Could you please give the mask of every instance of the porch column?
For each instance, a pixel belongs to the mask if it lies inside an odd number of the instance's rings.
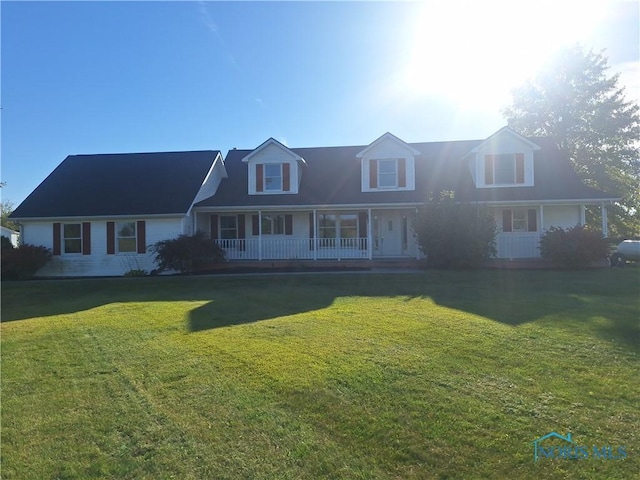
[[[313,209],[313,218],[314,226],[313,224],[314,237],[313,239],[314,243],[313,256],[313,260],[316,261],[317,260],[318,238],[318,231],[317,214],[317,210]]]
[[[604,201],[601,205],[602,223],[602,234],[604,238],[608,237],[608,222],[607,211]]]
[[[539,233],[542,233],[544,230],[544,207],[541,203],[539,210],[540,214],[540,224]]]
[[[261,218],[261,211],[259,211],[258,214],[259,219],[258,222],[258,260],[261,261],[262,259],[262,232],[261,223],[262,225]]]
[[[580,224],[581,226],[585,226],[586,224],[586,208],[584,204],[580,205]],[[604,227],[603,230],[604,232]]]
[[[372,261],[372,248],[373,244],[372,239],[372,211],[369,207],[368,212],[367,233],[368,259]]]
[[[415,238],[415,234],[414,237],[414,241],[416,248],[416,260],[419,260],[420,258],[420,248]],[[415,217],[417,223],[417,219],[419,212],[419,210],[417,206],[415,209]]]

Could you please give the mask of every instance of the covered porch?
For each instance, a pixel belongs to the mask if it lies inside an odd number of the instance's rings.
[[[419,259],[421,255],[411,229],[411,223],[416,207],[401,209],[371,209],[335,208],[287,211],[277,210],[196,212],[194,219],[194,231],[200,230],[209,234],[225,252],[228,260],[248,260],[259,261],[282,260],[338,260],[372,260],[378,258]]]

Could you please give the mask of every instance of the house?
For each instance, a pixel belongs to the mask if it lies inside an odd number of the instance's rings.
[[[445,190],[454,192],[457,200],[486,206],[492,210],[498,226],[497,247],[499,258],[538,258],[538,243],[541,233],[552,226],[569,227],[585,223],[585,206],[600,205],[603,213],[603,233],[607,230],[606,204],[618,199],[582,184],[568,161],[548,138],[525,138],[506,126],[485,140],[418,143],[407,143],[388,132],[366,146],[290,148],[271,138],[252,150],[232,149],[224,160],[218,151],[70,156],[13,212],[12,218],[22,224],[23,242],[47,246],[53,250],[55,260],[41,271],[40,275],[119,275],[132,268],[153,269],[153,259],[146,247],[157,241],[200,230],[208,233],[226,252],[229,261],[329,260],[418,259],[422,256],[411,230],[412,219],[431,194]]]
[[[5,226],[0,226],[1,231],[0,235],[8,238],[14,248],[17,248],[19,244],[19,232],[13,230],[9,228],[3,227]]]

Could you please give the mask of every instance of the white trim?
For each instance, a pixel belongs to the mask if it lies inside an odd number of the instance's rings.
[[[477,146],[470,151],[465,157],[472,153],[477,153],[487,144],[491,142],[494,137],[504,134],[508,134],[514,137],[518,140],[523,142],[527,144],[534,150],[541,150],[541,147],[518,133],[514,130],[507,126],[504,126],[492,135],[488,137]]]
[[[324,205],[261,205],[233,206],[197,207],[195,213],[212,213],[220,211],[247,211],[251,210],[256,211],[260,209],[270,211],[280,211],[311,210],[316,209],[320,210],[335,209],[365,209],[369,208],[376,209],[393,209],[400,208],[419,207],[426,204],[423,202],[414,202],[412,203],[395,203],[373,204],[369,203],[365,204],[346,204]]]
[[[36,222],[43,222],[86,221],[98,221],[124,219],[131,219],[164,218],[170,219],[187,217],[190,216],[184,213],[168,214],[149,214],[139,213],[141,214],[121,215],[87,216],[76,216],[54,217],[31,217],[11,218],[11,220],[18,221],[27,222],[31,221]]]
[[[301,162],[302,164],[306,165],[306,161],[300,156],[284,145],[280,142],[276,140],[272,137],[271,137],[257,147],[250,153],[242,159],[242,162],[247,163],[262,150],[266,148],[270,145],[274,145],[279,148],[292,157],[297,161]]]
[[[389,132],[387,132],[375,140],[360,152],[356,154],[356,158],[362,158],[372,149],[384,141],[389,140],[403,147],[411,153],[412,155],[416,156],[422,153],[412,147],[407,143]]]

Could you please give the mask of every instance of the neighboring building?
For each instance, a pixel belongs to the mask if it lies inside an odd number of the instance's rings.
[[[0,236],[2,236],[7,237],[10,241],[14,248],[17,248],[19,244],[19,236],[20,236],[19,232],[10,229],[2,226],[0,226],[1,232],[0,231]]]
[[[80,156],[69,156],[11,215],[22,224],[23,241],[52,247],[54,260],[40,275],[119,275],[132,268],[153,269],[153,260],[146,247],[160,240],[202,229],[218,241],[230,261],[326,260],[394,258],[417,259],[422,257],[411,230],[412,218],[430,196],[444,190],[455,192],[456,200],[486,205],[493,211],[499,231],[497,238],[498,258],[538,258],[538,243],[541,233],[552,226],[567,227],[585,223],[585,206],[600,205],[603,213],[603,232],[607,231],[606,204],[618,199],[580,183],[569,162],[547,138],[526,139],[506,126],[486,140],[420,143],[407,143],[387,132],[368,146],[288,148],[272,138],[253,150],[230,150],[224,162],[218,151]]]

